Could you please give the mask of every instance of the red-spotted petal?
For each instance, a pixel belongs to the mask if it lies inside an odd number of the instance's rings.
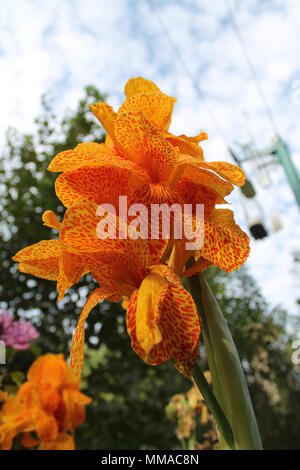
[[[113,143],[116,143],[114,129],[116,117],[117,116],[112,107],[106,103],[101,102],[99,103],[95,103],[92,105],[90,105],[90,108],[93,113],[100,122],[107,133],[110,137]]]
[[[229,210],[216,209],[213,217],[210,222],[205,222],[204,244],[201,252],[202,256],[223,270],[229,272],[241,267],[247,259],[250,251],[249,244],[249,238],[233,220],[233,214],[231,215]]]
[[[142,77],[138,77],[134,78],[130,78],[127,82],[124,89],[124,93],[127,98],[129,98],[139,93],[149,93],[147,92],[161,93],[161,92],[159,88],[153,81],[146,79]]]
[[[88,316],[91,311],[98,303],[102,301],[106,298],[114,294],[113,292],[110,292],[97,288],[90,294],[83,308],[78,321],[72,344],[70,358],[70,364],[72,371],[75,376],[79,376],[81,373],[84,357],[84,351],[85,329],[85,322]]]
[[[117,166],[126,164],[122,158],[117,155],[112,149],[103,144],[99,144],[94,142],[85,142],[77,145],[74,149],[63,151],[56,155],[50,164],[48,168],[49,171],[58,172],[75,170],[82,167],[86,167],[111,166],[119,167]]]
[[[19,262],[19,271],[33,275],[42,278],[50,280],[56,280],[59,272],[59,267],[60,245],[58,240],[44,240],[36,244],[27,247],[19,251],[13,258],[14,261]]]
[[[144,117],[142,113],[127,113],[117,117],[115,125],[115,132],[118,144],[122,151],[127,157],[141,166],[147,171],[151,178],[152,182],[162,182],[166,180],[176,164],[178,157],[178,149],[174,149],[163,137],[159,129],[154,126]]]
[[[159,128],[168,129],[170,125],[172,112],[174,107],[175,99],[168,96],[162,93],[153,93],[139,93],[128,98],[127,98],[118,111],[118,116],[128,113],[128,112],[137,113],[141,112],[146,118]]]
[[[59,259],[59,274],[57,280],[57,290],[59,295],[57,299],[61,301],[64,296],[65,291],[80,281],[81,277],[91,270],[86,267],[88,265],[85,253],[81,256],[74,253],[70,253],[66,250],[62,250],[62,253]]]
[[[201,161],[197,161],[194,157],[186,155],[181,155],[178,159],[177,164],[174,168],[172,173],[169,176],[168,182],[172,187],[176,189],[182,178],[192,183],[206,188],[219,196],[220,200],[218,203],[224,202],[223,198],[229,194],[233,189],[233,185],[219,176],[219,175],[207,168],[207,164]]]
[[[53,211],[48,210],[44,212],[42,218],[43,221],[45,226],[58,230],[60,230],[61,224]]]
[[[241,168],[237,166],[227,162],[202,162],[201,165],[202,168],[206,168],[212,170],[225,179],[231,183],[237,186],[242,186],[245,182],[245,174]]]
[[[161,92],[155,84],[149,80],[138,77],[129,80],[125,87],[125,91],[126,99],[118,111],[118,115],[130,112],[137,113],[142,112],[144,116],[159,128],[168,129],[170,124],[174,105],[176,101],[176,99]]]
[[[204,160],[203,154],[203,150],[198,144],[199,141],[204,139],[195,140],[197,139],[195,138],[189,138],[183,135],[181,136],[176,136],[172,134],[166,132],[165,136],[166,140],[174,146],[179,148],[181,154],[186,154],[195,157],[200,160]]]
[[[101,218],[96,215],[98,205],[84,200],[79,200],[70,208],[66,212],[60,233],[60,240],[64,248],[71,252],[84,253],[90,253],[105,250],[116,250],[118,245],[122,246],[124,240],[119,240],[117,229],[115,233],[116,234],[110,233],[110,237],[115,236],[115,238],[100,238],[98,230],[98,224]],[[106,219],[111,228],[118,227],[117,220],[112,211]]]
[[[128,204],[129,204],[130,195],[144,186],[149,181],[149,177],[143,169],[138,168],[131,162],[126,162],[131,166],[131,170],[120,166],[117,168],[112,167],[90,168],[85,167],[76,170],[61,174],[57,179],[55,184],[55,188],[57,196],[61,200],[65,207],[70,207],[78,200],[83,199],[100,204],[113,204],[116,209],[119,207],[119,196],[128,196]]]
[[[185,204],[192,204],[193,214],[195,213],[196,208],[196,204],[203,204],[204,208],[204,214],[205,220],[210,217],[217,203],[224,202],[223,198],[220,198],[220,196],[210,189],[204,186],[201,186],[188,180],[185,178],[181,178],[176,188],[176,192],[181,196],[182,200]]]
[[[152,333],[155,340],[152,349],[147,353],[143,348],[139,337],[142,333],[141,325],[139,328],[141,332],[137,336],[137,321],[139,292],[135,291],[130,300],[127,311],[127,326],[129,334],[131,338],[133,348],[136,352],[144,361],[153,365],[159,364],[173,358],[175,365],[180,372],[189,377],[198,352],[198,348],[200,333],[200,324],[196,307],[191,296],[183,287],[180,280],[173,270],[164,266],[159,265],[152,268],[150,273],[162,276],[168,284],[168,289],[163,288],[159,297],[156,303],[157,307],[155,315],[150,316],[156,330],[156,334]],[[161,336],[161,341],[157,342],[159,336],[157,333],[157,328]],[[151,328],[151,322],[147,325],[147,329]]]

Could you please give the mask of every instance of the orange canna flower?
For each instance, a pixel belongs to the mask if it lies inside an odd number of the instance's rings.
[[[40,357],[33,363],[28,372],[27,381],[21,385],[17,393],[14,397],[7,396],[0,412],[0,450],[9,450],[12,446],[14,438],[19,435],[23,436],[21,442],[24,447],[31,448],[39,446],[41,450],[74,450],[74,431],[85,420],[85,406],[91,402],[90,398],[80,392],[79,387],[80,378],[75,378],[65,362],[62,354],[55,355],[47,354]]]
[[[61,224],[49,210],[42,217],[46,225],[59,230],[59,239],[44,241],[20,251],[13,259],[20,262],[19,270],[56,281],[60,300],[66,289],[76,283],[84,273],[90,272],[101,286],[89,295],[79,319],[71,351],[71,364],[76,376],[81,372],[84,349],[84,324],[89,313],[96,304],[104,299],[119,302],[123,297],[123,305],[127,311],[127,327],[133,348],[144,361],[155,366],[172,358],[177,369],[189,377],[198,349],[200,325],[196,308],[192,298],[182,285],[180,277],[196,274],[213,264],[226,271],[237,269],[245,262],[249,253],[249,238],[234,221],[233,211],[216,208],[233,189],[234,185],[241,186],[245,179],[243,170],[227,162],[205,162],[199,142],[208,137],[202,132],[194,137],[171,135],[169,128],[175,99],[161,92],[153,82],[140,77],[128,81],[125,87],[125,101],[116,113],[107,103],[97,103],[90,107],[108,133],[104,145],[91,142],[79,144],[75,149],[58,153],[49,166],[49,171],[62,172],[55,182],[56,193],[67,209]],[[129,205],[140,202],[148,206],[153,203],[184,204],[204,204],[204,245],[199,251],[185,251],[184,240],[146,240],[98,239],[96,229],[99,219],[95,213],[99,204],[111,204],[118,210],[120,196],[127,196]]]
[[[128,195],[128,203],[142,203],[147,205],[154,203],[203,204],[206,222],[205,235],[206,245],[203,253],[197,253],[197,259],[203,256],[207,260],[203,266],[214,264],[228,272],[240,267],[245,261],[249,253],[249,239],[234,222],[223,226],[224,215],[215,211],[216,204],[226,202],[224,198],[232,191],[234,185],[242,186],[245,179],[243,171],[237,166],[224,162],[204,162],[202,149],[197,144],[207,136],[202,132],[197,137],[173,136],[167,132],[175,100],[161,92],[155,84],[139,77],[128,81],[125,87],[126,100],[116,114],[107,103],[97,103],[90,107],[106,130],[108,136],[106,145],[90,143],[80,144],[73,150],[58,154],[49,166],[49,171],[63,171],[56,182],[56,193],[66,207],[71,207],[75,201],[85,199],[96,204],[110,203],[117,207],[119,195]]]

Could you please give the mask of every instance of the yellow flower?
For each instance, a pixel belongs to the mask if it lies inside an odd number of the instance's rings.
[[[80,379],[74,377],[61,354],[55,355],[47,354],[40,357],[33,363],[28,372],[27,381],[21,385],[17,393],[14,397],[7,396],[0,412],[0,449],[9,450],[13,443],[13,439],[18,435],[22,435],[22,443],[24,447],[32,448],[38,446],[42,449],[49,450],[57,450],[74,449],[74,430],[85,420],[85,406],[91,402],[90,398],[80,392],[79,387]]]

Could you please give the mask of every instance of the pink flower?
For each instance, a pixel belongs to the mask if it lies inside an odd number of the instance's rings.
[[[17,350],[25,350],[30,346],[30,342],[37,338],[39,335],[38,331],[32,326],[30,322],[24,320],[14,321],[14,316],[5,310],[0,313],[0,339],[5,343],[6,347],[10,347]]]

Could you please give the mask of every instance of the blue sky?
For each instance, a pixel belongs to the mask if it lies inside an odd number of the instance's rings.
[[[272,130],[241,49],[228,18],[227,2],[231,5],[268,101],[274,114],[279,132],[291,148],[293,158],[300,172],[300,147],[299,128],[300,102],[294,88],[300,78],[299,52],[300,48],[300,8],[298,0],[209,0],[149,0],[152,7],[144,0],[12,0],[0,3],[0,144],[4,142],[4,132],[10,124],[25,132],[33,129],[33,119],[39,113],[40,97],[47,89],[53,92],[56,111],[60,115],[66,107],[75,107],[85,85],[94,84],[109,96],[109,102],[116,107],[122,102],[123,87],[129,77],[141,75],[154,80],[164,92],[178,97],[171,128],[174,133],[194,134],[201,129],[208,131],[209,139],[204,145],[207,160],[230,160],[226,143],[245,142],[254,134],[257,147],[269,145]],[[300,248],[300,213],[280,167],[271,170],[272,185],[265,188],[255,167],[249,164],[245,169],[255,182],[261,206],[267,218],[267,226],[271,229],[271,218],[278,214],[283,228],[263,241],[251,242],[252,250],[247,265],[260,284],[264,293],[272,304],[281,303],[293,313],[297,311],[295,300],[299,295],[299,284],[292,274],[292,251]],[[193,87],[189,73],[200,86],[221,128],[221,133]],[[247,225],[238,190],[231,198],[239,223],[247,230]],[[185,68],[178,58],[160,23],[168,33],[184,61]]]

